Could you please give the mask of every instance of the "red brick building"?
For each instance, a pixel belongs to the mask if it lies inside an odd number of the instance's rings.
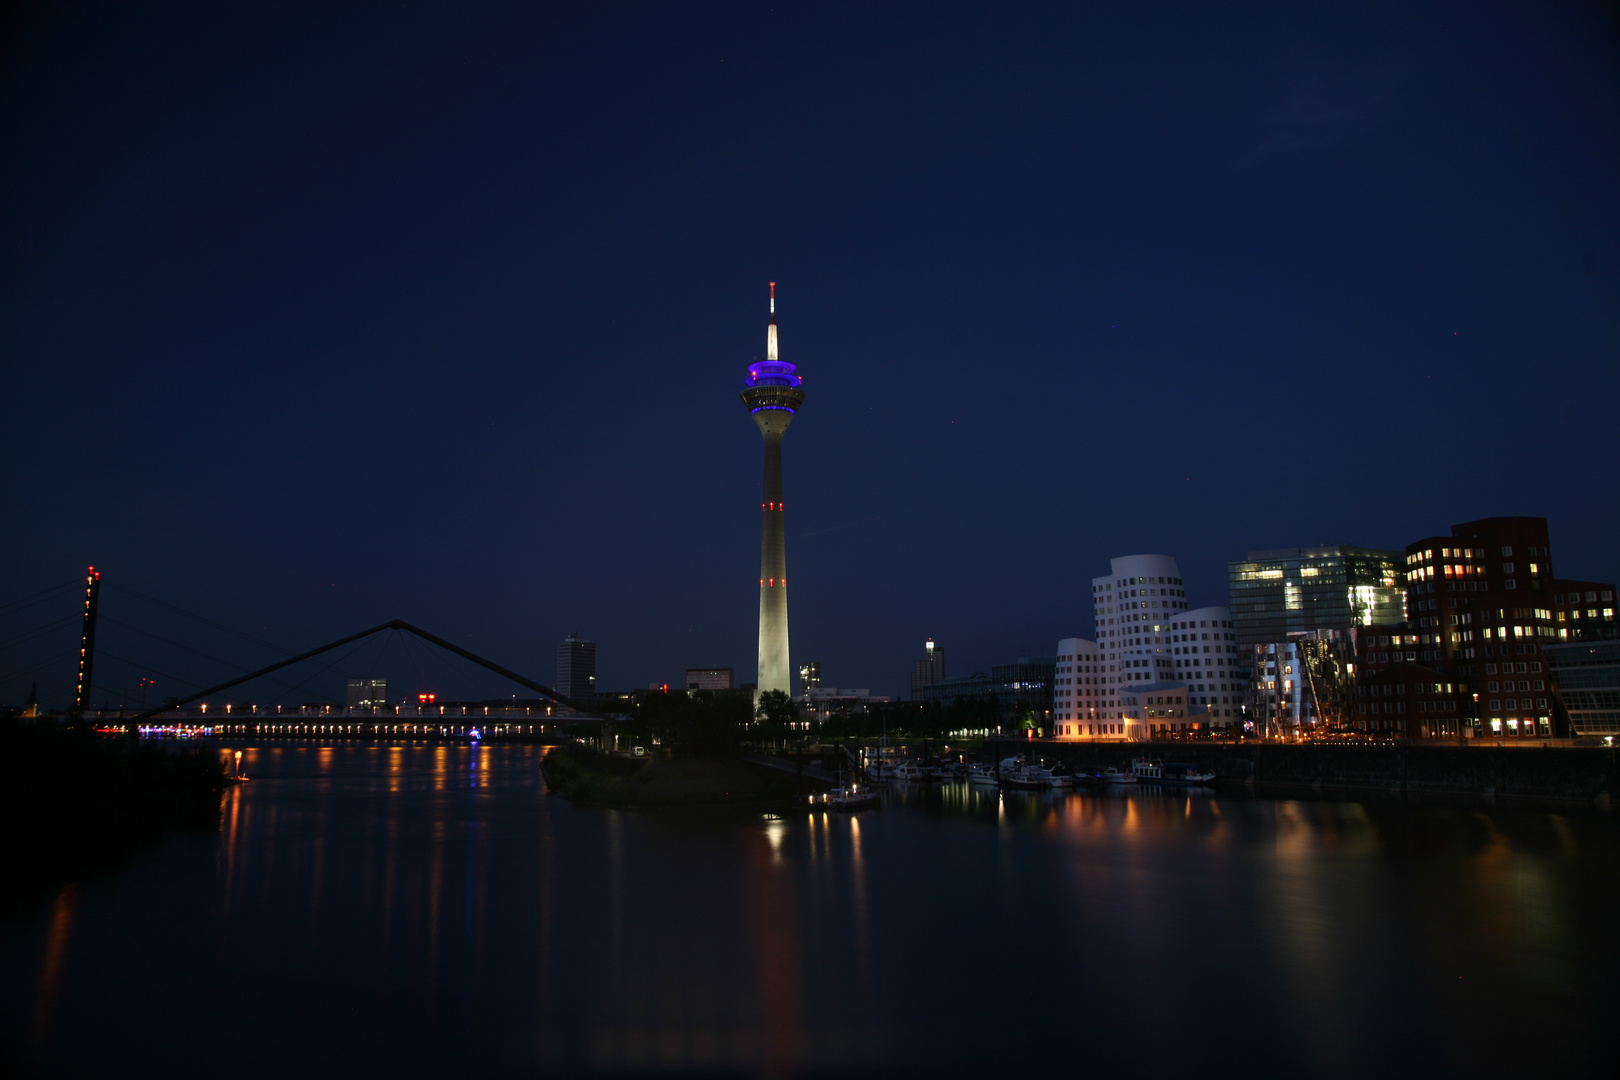
[[[1419,700],[1409,698],[1407,731],[1411,737],[1454,737],[1461,732],[1484,738],[1560,737],[1570,734],[1542,653],[1543,645],[1580,633],[1575,628],[1614,626],[1614,585],[1555,578],[1546,518],[1503,516],[1455,525],[1450,535],[1433,536],[1406,546],[1408,623],[1401,627],[1368,627],[1360,639],[1402,638],[1399,660],[1383,661],[1384,646],[1359,647],[1358,685],[1365,677],[1369,691],[1376,685],[1381,706],[1384,686],[1424,684],[1435,687]],[[1394,662],[1421,666],[1410,676],[1392,671]],[[1374,700],[1358,689],[1358,704]]]

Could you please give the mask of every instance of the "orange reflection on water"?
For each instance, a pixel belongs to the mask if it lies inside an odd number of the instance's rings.
[[[785,830],[784,822],[770,822],[767,827],[764,844],[757,839],[749,847],[750,858],[747,877],[753,916],[762,1026],[761,1064],[767,1077],[790,1076],[801,1054],[796,981],[797,977],[792,932],[794,924],[793,899],[788,876],[781,871],[781,834],[771,835],[770,825]]]
[[[56,1001],[60,989],[77,897],[77,884],[69,884],[61,889],[55,902],[35,1000],[35,1008],[32,1027],[33,1042],[36,1048],[42,1046],[48,1035]]]

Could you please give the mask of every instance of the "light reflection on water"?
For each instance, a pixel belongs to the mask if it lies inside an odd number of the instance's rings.
[[[1200,790],[1034,793],[956,786],[895,785],[882,812],[648,815],[576,808],[543,792],[535,747],[286,743],[243,747],[247,783],[226,794],[217,835],[174,836],[115,875],[69,886],[0,936],[8,1043],[49,1073],[102,1075],[136,1062],[170,1062],[176,1031],[139,1008],[104,1008],[108,1001],[183,1007],[185,1056],[172,1071],[295,1072],[522,1073],[562,1070],[729,1070],[770,1075],[849,1068],[956,1072],[1006,1067],[1120,1069],[1150,1075],[1199,1070],[1356,1076],[1386,1070],[1472,1076],[1523,1066],[1590,1074],[1616,1044],[1606,1022],[1620,998],[1608,974],[1620,860],[1608,815],[1253,799]]]

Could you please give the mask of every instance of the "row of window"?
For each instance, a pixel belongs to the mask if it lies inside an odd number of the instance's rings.
[[[1509,698],[1500,700],[1496,699],[1489,699],[1489,710],[1493,712],[1504,711],[1513,711],[1520,708],[1520,700]],[[1548,709],[1548,698],[1536,698],[1534,708],[1541,709]],[[1530,698],[1523,698],[1521,707],[1528,709],[1532,707]]]
[[[1567,595],[1567,602],[1572,605],[1582,602],[1584,596],[1580,591],[1566,594],[1555,594],[1553,601],[1556,604],[1565,604]],[[1584,600],[1589,603],[1596,602],[1600,599],[1599,591],[1585,591]],[[1613,590],[1601,590],[1601,598],[1604,601],[1614,600]]]
[[[1184,585],[1184,581],[1177,577],[1138,577],[1120,579],[1116,582],[1092,586],[1094,593],[1109,591],[1116,589],[1125,589],[1137,585],[1154,584]],[[1183,592],[1177,595],[1185,595]]]

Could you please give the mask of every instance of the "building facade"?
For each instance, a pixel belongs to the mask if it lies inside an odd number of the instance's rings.
[[[1251,669],[1248,652],[1239,645],[1230,608],[1222,606],[1211,606],[1182,612],[1170,621],[1169,633],[1175,678],[1188,684],[1188,706],[1204,708],[1204,722],[1216,727],[1234,727],[1242,725]]]
[[[1565,579],[1555,579],[1552,607],[1557,639],[1561,641],[1581,640],[1591,637],[1607,637],[1616,633],[1616,590],[1613,584]]]
[[[1053,706],[1053,681],[1056,664],[1055,658],[1026,658],[1012,664],[992,666],[988,674],[980,672],[963,678],[947,679],[923,688],[923,702],[950,708],[964,702],[993,707],[998,715],[1005,719],[1015,719],[1030,713],[1035,717],[1038,728],[1044,729],[1050,724]]]
[[[596,675],[596,644],[578,637],[577,631],[558,644],[557,656],[557,692],[586,710],[594,707]]]
[[[1053,679],[1053,735],[1060,738],[1096,736],[1096,728],[1103,722],[1110,698],[1103,654],[1095,641],[1078,638],[1064,638],[1058,644]]]
[[[387,687],[387,679],[348,679],[346,687],[346,706],[351,707],[380,707],[388,704]]]
[[[712,667],[708,668],[686,668],[686,687],[688,691],[697,690],[729,690],[735,687],[734,669],[729,667]]]
[[[818,687],[807,689],[797,701],[807,720],[822,721],[836,715],[855,715],[867,712],[871,706],[889,703],[890,697],[881,695],[873,695],[868,688]]]
[[[1228,564],[1229,596],[1233,623],[1239,644],[1261,646],[1287,642],[1290,635],[1327,630],[1343,632],[1362,626],[1395,624],[1404,621],[1404,558],[1402,552],[1341,546],[1249,552],[1248,559]]]

